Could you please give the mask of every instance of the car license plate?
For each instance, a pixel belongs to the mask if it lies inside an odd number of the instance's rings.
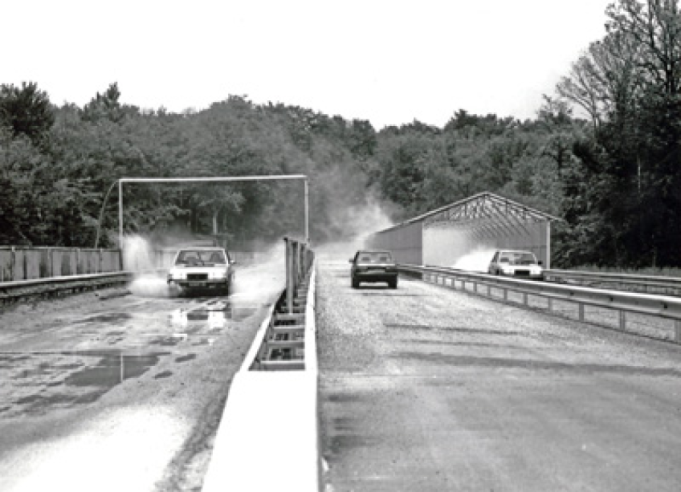
[[[191,285],[197,287],[205,287],[207,285],[206,282],[192,282]]]

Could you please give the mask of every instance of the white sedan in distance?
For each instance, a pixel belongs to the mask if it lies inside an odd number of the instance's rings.
[[[496,251],[488,267],[488,273],[495,275],[500,275],[524,279],[543,280],[543,271],[542,264],[531,251],[506,250]]]

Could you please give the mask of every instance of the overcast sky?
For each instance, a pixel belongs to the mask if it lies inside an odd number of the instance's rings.
[[[35,81],[57,105],[66,102],[82,105],[117,81],[124,103],[154,109],[162,106],[176,113],[188,108],[199,110],[233,95],[245,95],[255,103],[282,102],[348,118],[369,119],[378,130],[386,125],[408,123],[415,119],[442,127],[458,108],[472,113],[533,118],[545,94],[553,94],[555,85],[591,42],[603,38],[607,0],[421,0],[417,1],[349,0],[336,1],[308,0],[196,0],[190,1],[152,0],[38,0],[32,1],[0,0],[3,21],[0,31],[0,83],[17,85],[24,81]]]

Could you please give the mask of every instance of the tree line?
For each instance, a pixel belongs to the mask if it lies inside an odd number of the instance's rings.
[[[201,111],[146,110],[120,103],[121,92],[115,82],[81,108],[69,103],[57,108],[35,82],[0,86],[0,233],[1,244],[87,246],[96,241],[101,213],[104,244],[110,244],[118,226],[115,200],[103,201],[114,182],[121,177],[158,177],[305,174],[310,177],[311,237],[318,242],[344,238],[363,229],[362,216],[345,213],[377,199],[388,208],[396,222],[484,191],[494,192],[563,218],[554,227],[554,264],[567,268],[587,264],[621,267],[679,266],[681,234],[681,18],[676,0],[619,0],[606,8],[606,35],[586,48],[531,120],[456,111],[442,128],[417,121],[376,130],[368,121],[328,115],[297,106],[253,103],[244,96],[232,96]],[[127,232],[164,233],[178,228],[201,234],[216,232],[236,240],[252,238],[273,239],[301,230],[302,198],[296,183],[221,185],[132,185],[125,193],[125,224]]]

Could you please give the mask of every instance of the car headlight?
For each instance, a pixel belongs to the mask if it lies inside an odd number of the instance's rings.
[[[512,267],[502,266],[501,269],[504,274],[513,274],[514,272],[514,268]]]
[[[168,273],[168,280],[185,280],[186,278],[186,273],[182,271],[177,270],[173,270]]]
[[[209,273],[209,278],[217,280],[226,278],[226,272],[224,271],[212,271],[210,272]]]

